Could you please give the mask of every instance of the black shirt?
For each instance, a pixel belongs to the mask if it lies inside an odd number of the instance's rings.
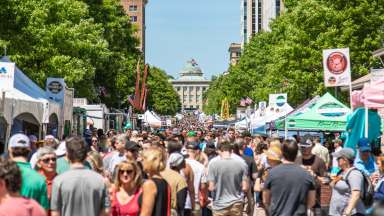
[[[293,164],[282,164],[275,167],[270,170],[269,175],[265,183],[265,188],[270,190],[271,194],[271,203],[269,211],[271,216],[291,216],[306,215],[307,208],[306,205],[307,199],[307,195],[310,190],[315,190],[315,185],[314,178],[306,171],[301,167],[297,165]]]

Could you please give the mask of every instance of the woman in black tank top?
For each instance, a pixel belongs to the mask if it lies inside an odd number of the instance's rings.
[[[165,164],[163,154],[161,150],[157,149],[151,149],[143,152],[143,166],[144,170],[148,175],[148,180],[144,182],[143,187],[143,196],[141,208],[141,216],[170,216],[170,201],[170,188],[166,181],[160,176],[160,171],[164,170]]]

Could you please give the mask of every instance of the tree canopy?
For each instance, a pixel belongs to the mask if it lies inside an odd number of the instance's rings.
[[[292,105],[296,105],[308,98],[326,91],[323,82],[322,49],[350,47],[352,77],[356,78],[368,73],[370,67],[378,63],[372,56],[371,52],[383,46],[384,0],[352,0],[348,1],[338,0],[285,0],[286,11],[270,23],[271,31],[257,33],[245,47],[238,64],[229,68],[229,73],[221,76],[213,82],[205,96],[207,103],[204,109],[209,113],[220,112],[221,100],[227,97],[233,112],[242,97],[250,96],[255,101],[267,100],[269,94],[284,92],[288,93],[288,100]]]
[[[119,0],[1,0],[0,5],[0,46],[7,45],[7,54],[28,76],[43,88],[47,77],[63,77],[69,87],[75,88],[75,96],[80,97],[85,97],[92,102],[101,102],[110,107],[123,108],[128,106],[127,96],[133,94],[134,90],[137,60],[142,59],[142,53],[137,49],[138,41],[134,35],[136,27],[131,24],[121,5]],[[178,104],[173,96],[176,92],[171,92],[171,97],[153,97],[150,101],[155,104]],[[166,86],[170,83],[156,70],[150,81]],[[164,113],[170,113],[167,109]]]

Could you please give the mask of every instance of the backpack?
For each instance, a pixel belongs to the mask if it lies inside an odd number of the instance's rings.
[[[345,177],[345,181],[348,185],[350,188],[350,185],[348,181],[348,177],[350,173],[354,170],[356,170],[360,172],[363,176],[363,182],[364,180],[363,187],[363,191],[361,191],[360,196],[360,198],[365,206],[366,207],[371,207],[373,204],[374,200],[373,195],[374,197],[374,187],[368,175],[365,174],[365,173],[354,167],[350,170],[349,170]]]

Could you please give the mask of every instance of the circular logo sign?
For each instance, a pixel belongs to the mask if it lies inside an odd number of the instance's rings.
[[[48,90],[54,94],[57,94],[62,91],[63,87],[61,83],[57,81],[53,81],[49,83],[47,89],[48,87]]]
[[[328,117],[338,117],[346,115],[349,111],[349,110],[340,105],[336,103],[327,103],[322,105],[318,108],[317,112],[321,115]]]
[[[281,95],[277,97],[276,100],[276,105],[280,107],[284,105],[286,102],[286,98],[283,96]]]
[[[330,54],[327,59],[327,67],[330,72],[337,75],[343,73],[346,69],[348,64],[346,56],[343,53],[339,52],[334,52]]]

